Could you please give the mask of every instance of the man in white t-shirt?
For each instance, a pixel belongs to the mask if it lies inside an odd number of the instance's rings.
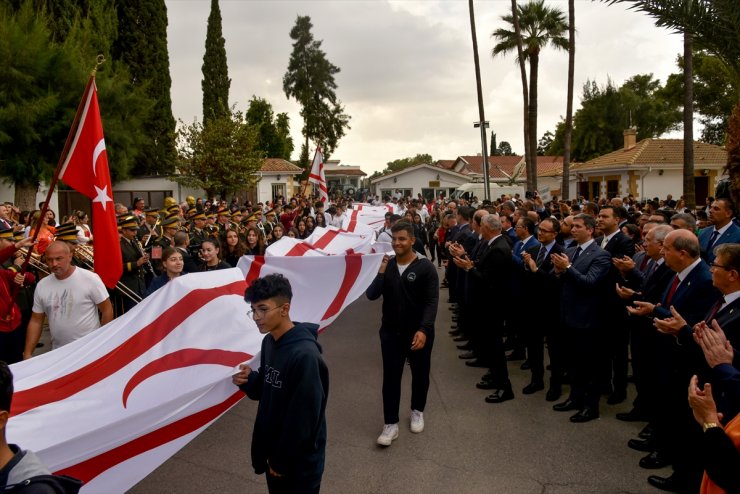
[[[58,348],[80,338],[113,320],[113,311],[107,290],[97,274],[72,265],[72,252],[66,243],[56,240],[46,249],[46,263],[53,274],[39,281],[35,293],[31,319],[28,325],[25,348],[23,359],[31,358],[34,349],[40,339],[44,314],[48,317],[50,331],[52,339],[52,349]]]

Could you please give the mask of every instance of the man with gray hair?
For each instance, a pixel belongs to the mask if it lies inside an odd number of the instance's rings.
[[[687,230],[691,232],[696,232],[696,220],[692,214],[686,213],[677,213],[672,216],[670,220],[670,225],[675,229],[683,229]]]

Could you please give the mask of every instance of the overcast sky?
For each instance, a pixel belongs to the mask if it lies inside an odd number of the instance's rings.
[[[267,99],[276,111],[289,113],[296,157],[300,150],[302,124],[297,103],[287,100],[281,86],[292,48],[289,33],[298,15],[311,16],[314,38],[322,41],[328,59],[342,70],[336,77],[338,95],[352,119],[350,129],[332,156],[344,164],[359,165],[369,174],[384,168],[387,161],[429,152],[435,160],[481,153],[480,134],[472,125],[478,118],[477,100],[468,8],[466,0],[300,0],[224,0],[220,1],[231,85],[230,102],[243,111],[253,95]],[[682,37],[654,26],[653,19],[619,5],[609,6],[588,0],[576,0],[576,23],[575,108],[578,108],[582,85],[588,78],[604,85],[609,77],[617,84],[638,73],[652,73],[664,83],[668,74],[677,71],[675,59],[682,50]],[[499,139],[509,141],[517,154],[523,154],[521,81],[514,55],[492,58],[492,31],[505,25],[500,19],[510,8],[510,0],[476,0],[475,7],[485,115]],[[202,116],[201,70],[210,0],[167,0],[169,23],[168,36],[174,117],[189,123]],[[538,137],[555,126],[565,112],[567,85],[567,53],[550,48],[543,51],[540,60]],[[567,12],[567,0],[547,2]]]

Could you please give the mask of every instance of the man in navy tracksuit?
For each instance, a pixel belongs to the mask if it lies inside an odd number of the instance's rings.
[[[328,370],[321,356],[321,348],[317,341],[318,325],[292,322],[289,313],[292,291],[289,281],[278,273],[255,280],[245,292],[245,300],[251,304],[251,313],[261,333],[266,334],[262,343],[259,370],[250,372],[245,363],[240,366],[241,372],[233,376],[233,382],[253,400],[259,400],[251,447],[253,468],[258,475],[265,472],[269,493],[318,493],[324,468],[327,433],[325,415],[328,392]]]
[[[380,334],[383,363],[383,388],[384,428],[377,440],[378,445],[389,446],[398,436],[398,429],[402,374],[405,362],[409,362],[412,376],[411,417],[410,430],[416,434],[424,430],[423,412],[425,407],[429,383],[430,361],[434,338],[434,326],[438,302],[438,277],[436,269],[430,261],[413,251],[414,230],[410,222],[400,221],[392,227],[392,244],[396,257],[384,256],[378,274],[365,293],[371,301],[383,296],[382,319]]]

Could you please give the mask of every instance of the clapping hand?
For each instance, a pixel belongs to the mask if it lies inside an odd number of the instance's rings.
[[[714,318],[711,329],[703,320],[694,327],[694,340],[702,349],[708,364],[712,368],[721,364],[732,364],[734,356],[734,349],[716,320]]]
[[[672,317],[661,319],[656,318],[654,321],[654,325],[661,333],[673,335],[677,334],[683,327],[687,326],[687,322],[683,318],[676,310],[673,306],[670,306]]]

